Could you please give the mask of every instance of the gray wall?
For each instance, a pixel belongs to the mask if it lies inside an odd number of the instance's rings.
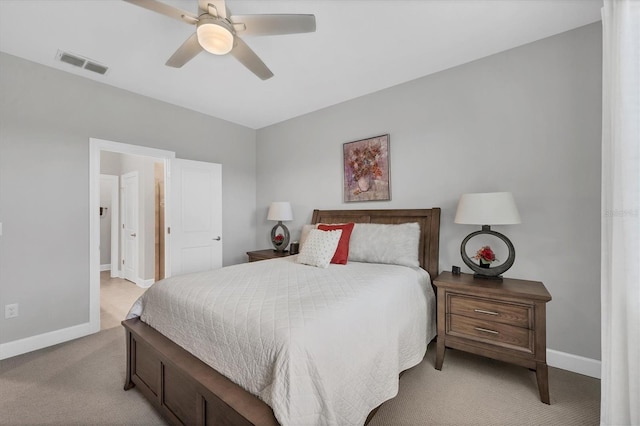
[[[110,182],[103,181],[101,175],[100,190],[100,207],[105,207],[106,209],[100,217],[100,266],[109,265],[110,267],[111,259],[111,225],[113,209],[112,202],[112,194]],[[118,245],[118,240],[113,243]]]
[[[19,317],[8,320],[0,319],[0,344],[88,322],[89,316],[89,137],[174,151],[179,158],[221,163],[223,167],[223,233],[225,237],[223,259],[225,265],[246,261],[245,252],[255,244],[256,132],[251,129],[148,98],[0,53],[0,220],[3,224],[3,234],[0,238],[0,307],[10,303],[19,303]]]
[[[292,203],[295,221],[289,223],[293,239],[298,237],[301,225],[310,221],[312,209],[442,207],[440,270],[450,270],[452,264],[463,265],[459,255],[460,240],[479,227],[453,224],[453,219],[460,194],[470,192],[512,191],[522,216],[522,225],[493,227],[508,236],[516,246],[517,260],[506,276],[543,281],[554,298],[548,305],[548,348],[600,360],[600,161],[601,113],[601,26],[596,23],[322,110],[259,130],[257,137],[257,199],[258,221],[256,247],[269,247],[269,231],[273,224],[265,220],[270,201],[287,200]],[[342,143],[386,133],[390,134],[392,201],[343,204],[342,200]]]

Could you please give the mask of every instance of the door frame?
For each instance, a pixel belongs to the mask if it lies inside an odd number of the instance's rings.
[[[91,333],[100,332],[100,221],[99,213],[100,201],[100,159],[102,151],[106,151],[151,157],[164,161],[165,171],[165,183],[170,175],[170,160],[175,159],[175,152],[100,139],[90,137],[89,142],[89,223],[90,227],[89,256],[90,263],[89,268],[90,275],[89,290],[89,320]],[[165,186],[165,217],[169,217],[170,194]],[[165,238],[165,257],[170,251],[170,238]],[[167,258],[164,265],[170,265]],[[170,276],[170,270],[165,276]]]

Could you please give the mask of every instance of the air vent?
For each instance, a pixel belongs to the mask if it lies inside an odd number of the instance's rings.
[[[65,52],[59,50],[56,55],[56,59],[60,61],[71,65],[77,67],[93,72],[103,75],[107,73],[109,67],[107,67],[89,59],[78,55]]]
[[[61,61],[77,67],[83,67],[85,63],[85,60],[79,57],[66,53],[62,53],[60,56],[59,60]]]
[[[84,69],[98,73],[102,75],[103,75],[107,72],[108,68],[102,65],[92,62],[87,61],[84,67]]]

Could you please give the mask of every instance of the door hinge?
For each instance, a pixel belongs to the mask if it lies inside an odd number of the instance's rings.
[[[123,258],[122,262],[123,266],[125,264],[125,260]]]
[[[170,232],[170,227],[167,227],[167,234],[170,234],[171,230]]]
[[[122,224],[122,229],[125,229],[125,224]]]

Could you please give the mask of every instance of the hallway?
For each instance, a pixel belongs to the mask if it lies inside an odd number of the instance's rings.
[[[109,270],[100,272],[100,294],[101,316],[101,330],[109,329],[120,326],[120,322],[124,320],[126,315],[133,304],[146,290],[137,286],[131,282],[120,278],[111,278]]]

